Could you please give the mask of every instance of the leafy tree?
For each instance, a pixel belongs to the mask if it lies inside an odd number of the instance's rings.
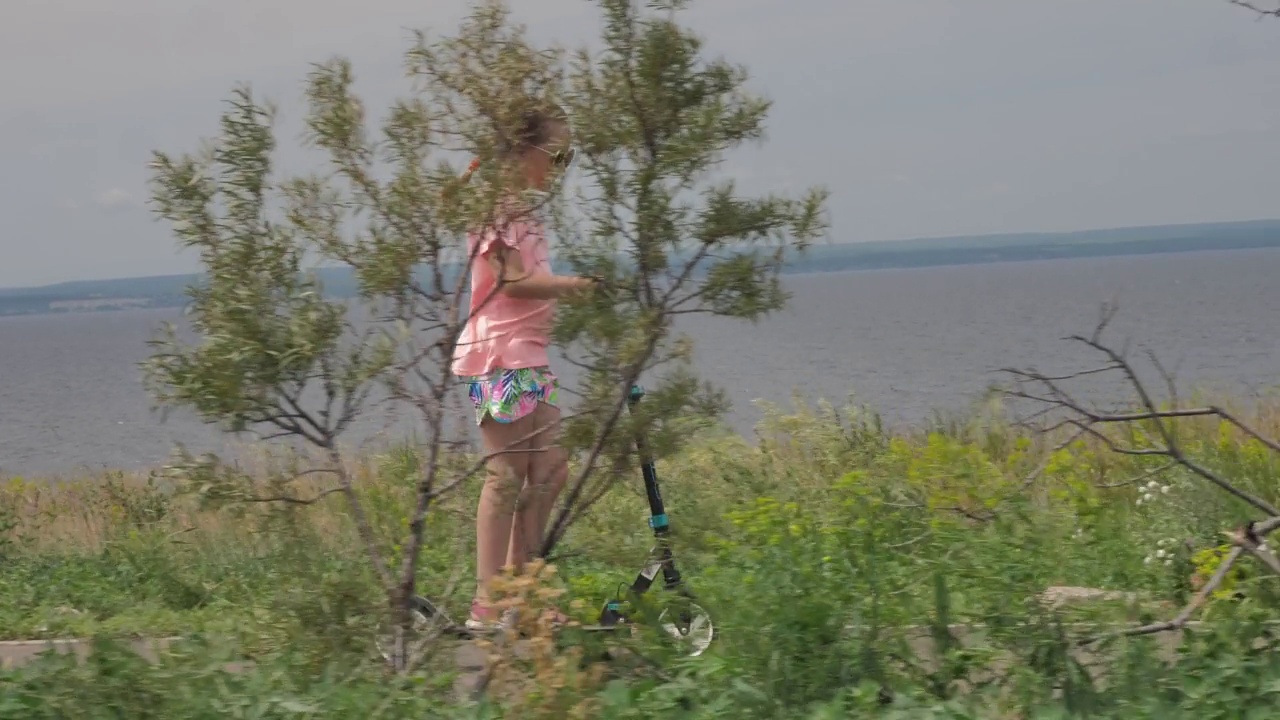
[[[763,137],[770,101],[746,91],[747,69],[724,60],[704,58],[702,39],[678,22],[686,1],[650,2],[646,11],[630,0],[597,0],[603,15],[602,52],[578,51],[572,55],[565,98],[582,154],[583,189],[570,211],[556,215],[567,262],[579,273],[605,276],[619,291],[606,299],[572,305],[563,312],[556,339],[571,350],[572,361],[584,370],[583,404],[594,409],[570,423],[566,434],[589,452],[543,547],[549,552],[570,522],[599,498],[628,461],[634,432],[647,432],[658,455],[673,452],[694,421],[716,417],[724,408],[723,396],[714,385],[701,382],[691,366],[692,339],[677,333],[674,324],[678,316],[699,313],[753,321],[786,305],[778,275],[790,254],[802,251],[825,232],[825,190],[812,188],[798,198],[742,196],[733,181],[714,178],[730,150]],[[617,433],[623,401],[633,382],[661,368],[667,372],[662,382],[650,388],[644,411],[631,419],[639,425]],[[604,453],[615,472],[592,476],[595,460]]]
[[[185,406],[224,429],[300,439],[321,452],[315,471],[331,475],[347,503],[397,621],[396,665],[408,667],[407,631],[427,515],[434,501],[476,473],[484,461],[462,461],[469,416],[449,364],[467,313],[466,232],[490,218],[507,189],[494,157],[531,103],[565,106],[581,148],[584,188],[571,203],[562,194],[540,199],[565,261],[578,272],[606,276],[615,290],[610,296],[564,302],[556,335],[585,372],[580,401],[569,414],[567,441],[583,458],[543,549],[546,554],[628,464],[635,431],[649,431],[659,453],[673,451],[694,420],[713,418],[724,406],[719,391],[699,381],[690,366],[691,341],[674,331],[675,318],[691,312],[754,320],[786,303],[778,276],[789,252],[802,250],[824,231],[825,192],[813,189],[799,199],[742,197],[731,181],[716,181],[712,175],[730,149],[761,138],[769,103],[743,89],[747,71],[726,61],[703,59],[701,41],[676,21],[684,2],[653,3],[643,12],[626,0],[603,0],[603,53],[535,48],[501,1],[479,2],[455,35],[433,40],[421,33],[405,57],[415,92],[393,103],[375,132],[352,87],[354,75],[346,59],[317,64],[306,83],[308,144],[326,157],[323,172],[276,177],[274,109],[238,88],[221,120],[221,136],[197,153],[154,156],[153,198],[158,214],[170,222],[180,244],[198,251],[205,276],[191,291],[189,320],[198,340],[188,344],[173,327],[161,333],[146,367],[152,392],[165,406]],[[375,533],[337,443],[339,436],[378,400],[415,409],[426,433],[415,503],[401,542],[387,543]],[[186,458],[180,466],[212,497],[261,500],[252,482],[212,458]],[[326,297],[311,268],[334,263],[354,268],[360,296],[350,303]],[[666,369],[640,413],[625,414],[627,393],[635,381]],[[481,161],[471,182],[460,182],[461,165],[474,157]],[[296,504],[310,503],[282,482],[278,498]]]

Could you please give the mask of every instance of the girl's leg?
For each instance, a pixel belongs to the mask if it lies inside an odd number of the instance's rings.
[[[477,551],[477,580],[476,599],[481,606],[487,605],[489,584],[507,562],[514,515],[522,488],[528,477],[529,467],[528,440],[524,439],[532,431],[534,419],[532,414],[509,423],[500,423],[487,416],[480,427],[484,450],[490,457],[486,464],[486,478],[481,493],[477,513],[476,535]]]
[[[531,416],[533,424],[530,432],[539,431],[529,441],[527,483],[521,495],[513,528],[507,563],[519,567],[533,558],[541,549],[549,519],[557,498],[566,483],[568,474],[567,455],[559,442],[561,412],[557,407],[540,401]]]

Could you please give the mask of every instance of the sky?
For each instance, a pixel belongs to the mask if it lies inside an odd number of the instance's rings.
[[[1262,21],[1223,0],[909,0],[693,0],[686,22],[706,38],[708,51],[749,67],[752,87],[774,101],[765,145],[735,154],[730,167],[750,190],[797,191],[814,183],[829,188],[833,242],[1280,217],[1276,191],[1280,157],[1280,21]],[[413,28],[452,33],[470,5],[462,0],[4,0],[0,52],[0,287],[37,285],[68,280],[195,272],[198,260],[180,248],[146,203],[147,163],[153,150],[187,152],[215,133],[217,118],[232,88],[243,82],[280,105],[285,123],[300,116],[302,83],[311,64],[339,54],[352,60],[365,103],[374,108],[411,91],[401,67]],[[536,40],[574,47],[595,42],[600,15],[590,0],[520,0],[511,6]],[[296,135],[281,134],[281,144],[296,145]]]

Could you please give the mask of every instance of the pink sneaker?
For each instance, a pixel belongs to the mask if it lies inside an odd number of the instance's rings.
[[[488,607],[478,599],[473,599],[469,616],[465,623],[466,629],[477,632],[495,632],[500,631],[508,627],[513,616],[513,608],[498,616],[493,608]]]

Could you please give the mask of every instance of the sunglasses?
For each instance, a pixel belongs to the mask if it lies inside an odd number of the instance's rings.
[[[553,166],[564,168],[571,166],[576,156],[576,148],[570,147],[564,150],[553,152],[549,151],[544,148],[538,147],[538,149],[550,156]]]
[[[551,157],[552,166],[564,169],[569,168],[573,163],[576,157],[576,148],[572,147],[562,150],[553,152],[539,146],[534,146],[535,148]],[[480,166],[481,162],[479,158],[475,158],[470,163],[467,169],[462,176],[465,183]]]

